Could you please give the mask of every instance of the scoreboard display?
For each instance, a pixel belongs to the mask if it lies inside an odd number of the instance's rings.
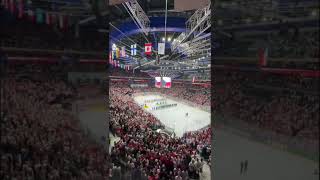
[[[155,77],[155,87],[160,88],[171,88],[172,83],[171,82],[171,77]]]

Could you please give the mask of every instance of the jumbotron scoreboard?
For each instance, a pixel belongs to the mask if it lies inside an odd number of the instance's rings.
[[[171,77],[155,77],[155,87],[160,88],[171,88],[171,83],[172,85],[171,81]]]

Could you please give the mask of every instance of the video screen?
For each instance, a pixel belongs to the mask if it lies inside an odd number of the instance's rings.
[[[171,77],[162,77],[162,87],[165,88],[171,88]]]
[[[161,88],[161,77],[155,77],[155,87],[160,88]]]

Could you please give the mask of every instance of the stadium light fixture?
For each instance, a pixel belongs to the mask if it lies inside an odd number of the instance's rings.
[[[162,41],[165,42],[165,37],[164,38],[163,36]]]
[[[170,37],[166,40],[169,42],[171,42],[171,38]]]

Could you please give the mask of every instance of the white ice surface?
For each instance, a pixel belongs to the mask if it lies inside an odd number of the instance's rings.
[[[210,113],[202,110],[179,102],[168,98],[167,98],[167,104],[177,104],[177,106],[158,110],[144,109],[151,113],[156,117],[166,126],[174,130],[175,134],[180,137],[186,132],[191,131],[195,131],[204,127],[210,124]],[[159,95],[140,95],[134,97],[135,101],[140,105],[144,105],[145,100],[164,98]],[[150,107],[156,106],[154,101],[154,103],[145,103]],[[188,117],[186,117],[186,113],[188,113]]]

